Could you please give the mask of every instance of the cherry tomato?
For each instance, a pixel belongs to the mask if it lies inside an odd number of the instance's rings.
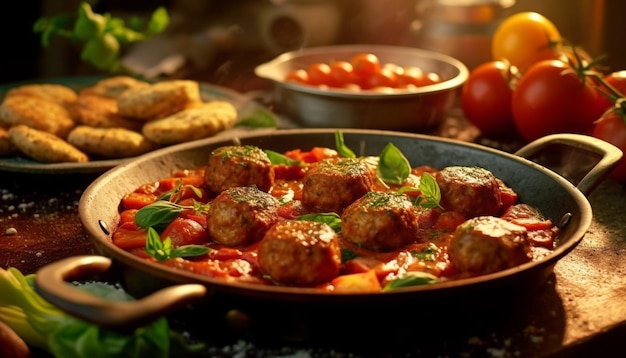
[[[368,77],[362,78],[361,83],[361,88],[365,89],[393,88],[397,86],[397,80],[396,75],[392,69],[388,68],[382,68],[380,71],[372,73]]]
[[[498,26],[492,39],[492,56],[494,60],[501,60],[505,59],[522,71],[526,71],[532,64],[545,59],[556,59],[560,57],[561,53],[560,49],[562,39],[559,31],[555,25],[548,19],[544,16],[535,12],[521,12],[512,15],[504,19]]]
[[[309,84],[314,85],[329,85],[331,77],[330,76],[330,72],[331,70],[329,65],[325,63],[315,63],[310,65],[307,69],[309,80]]]
[[[330,86],[344,88],[351,84],[357,84],[357,77],[354,71],[351,63],[346,61],[335,61],[330,64]]]
[[[420,86],[423,82],[424,73],[422,69],[418,67],[413,66],[401,67],[400,66],[395,70],[397,81],[397,86],[400,88],[406,88],[412,86]]]
[[[166,237],[170,237],[172,241],[172,245],[175,247],[195,244],[200,245],[207,242],[209,238],[208,230],[196,221],[190,219],[178,217],[171,222],[163,231],[160,236],[163,241]]]
[[[608,74],[601,79],[606,83],[623,95],[626,95],[626,70],[622,70],[614,72]],[[613,106],[613,102],[609,100],[606,96],[600,94],[599,99],[599,106],[607,110]],[[607,89],[604,89],[602,85],[599,85],[599,88],[610,94],[612,93]]]
[[[360,79],[365,79],[380,71],[382,67],[379,58],[375,55],[371,53],[362,53],[356,55],[352,57],[350,62],[353,66],[354,72]]]
[[[513,120],[511,108],[512,89],[516,68],[503,61],[490,61],[482,64],[472,70],[461,91],[461,105],[467,119],[479,129],[485,136],[497,138],[510,136],[515,133],[515,126]]]
[[[293,70],[289,72],[285,78],[286,83],[287,82],[294,82],[304,84],[308,84],[309,82],[309,75],[307,71],[303,69],[296,69],[298,70]]]
[[[625,118],[616,111],[609,111],[598,121],[597,121],[593,129],[592,134],[595,137],[601,139],[614,145],[626,153],[626,125]],[[621,182],[626,182],[626,161],[622,160],[609,175],[613,178]]]
[[[597,105],[598,92],[588,80],[583,83],[581,78],[564,62],[557,60],[544,60],[533,65],[521,78],[512,94],[512,112],[515,125],[522,138],[531,141],[545,135],[566,132],[590,134],[593,128],[595,121],[601,117],[602,112]]]

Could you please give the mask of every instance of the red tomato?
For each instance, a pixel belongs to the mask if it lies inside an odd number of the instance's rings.
[[[371,53],[362,53],[356,55],[352,57],[350,62],[352,65],[355,73],[359,78],[364,79],[380,71],[382,67],[379,58],[375,55]]]
[[[626,95],[626,70],[619,71],[613,72],[603,77],[603,81],[609,85],[623,95]],[[611,101],[605,96],[601,94],[599,97],[599,106],[607,110],[613,106],[613,102]],[[610,90],[606,89],[601,85],[599,85],[599,89],[610,94],[612,94]]]
[[[364,89],[389,88],[393,88],[397,86],[397,80],[396,75],[390,68],[384,68],[379,71],[373,73],[369,76],[361,79],[361,87]]]
[[[331,78],[331,73],[330,75],[331,70],[329,65],[325,63],[315,63],[310,65],[307,69],[309,80],[309,84],[314,85],[329,85]]]
[[[334,87],[338,87],[342,88],[348,86],[349,84],[353,84],[357,83],[357,77],[353,70],[353,67],[351,63],[346,61],[335,61],[330,64],[330,86]]]
[[[298,69],[296,70],[290,71],[285,78],[286,83],[287,82],[294,82],[304,84],[308,84],[309,82],[309,76],[307,71],[303,69]]]
[[[618,113],[614,111],[610,111],[595,124],[592,134],[595,137],[610,143],[621,149],[626,154],[626,123],[624,118]],[[611,177],[622,182],[626,182],[626,160],[622,160],[610,174]]]
[[[472,70],[461,91],[461,105],[467,119],[479,129],[485,136],[497,138],[509,136],[515,133],[515,128],[512,115],[511,104],[513,80],[517,69],[502,61],[490,61],[482,64]]]
[[[420,86],[423,82],[424,74],[421,68],[413,66],[406,67],[399,67],[396,69],[397,85],[398,87],[403,88],[414,86]]]
[[[597,100],[598,93],[589,81],[581,82],[581,78],[564,62],[557,60],[543,60],[531,66],[518,83],[512,95],[512,110],[514,123],[521,137],[529,142],[545,135],[564,132],[590,134],[593,128],[593,123],[601,116],[603,111],[597,106]]]
[[[161,234],[162,239],[169,237],[171,238],[173,247],[195,244],[199,245],[207,242],[209,238],[207,229],[197,222],[186,218],[178,217],[171,222]]]

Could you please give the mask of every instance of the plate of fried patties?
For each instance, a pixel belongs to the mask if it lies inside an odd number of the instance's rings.
[[[256,101],[233,90],[192,80],[180,79],[157,81],[146,81],[129,76],[67,78],[11,84],[0,87],[0,170],[39,173],[84,173],[103,172],[129,159],[163,147],[219,135],[234,129],[242,118],[248,118],[261,110],[264,115],[273,115]]]

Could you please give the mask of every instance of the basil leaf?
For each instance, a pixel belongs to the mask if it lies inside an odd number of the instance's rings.
[[[432,284],[437,282],[439,280],[436,276],[423,272],[411,271],[391,281],[386,284],[382,291],[390,291],[398,288],[415,286],[422,285]]]
[[[331,227],[337,233],[341,232],[341,220],[339,215],[335,213],[314,213],[310,214],[306,214],[298,217],[297,220],[301,220],[325,223]]]
[[[421,177],[420,182],[418,188],[422,194],[426,198],[426,202],[420,202],[419,204],[421,207],[428,208],[440,207],[441,193],[438,184],[432,175],[426,172],[424,172]]]
[[[167,260],[170,256],[171,246],[171,240],[168,236],[167,240],[161,241],[159,234],[152,227],[148,228],[145,250],[148,254],[159,261]]]
[[[335,143],[336,149],[339,154],[344,157],[351,158],[356,158],[355,154],[351,149],[347,147],[344,141],[343,133],[340,131],[336,131],[335,134]]]
[[[289,166],[299,165],[303,165],[303,162],[291,159],[283,154],[270,150],[264,150],[270,161],[273,165],[277,165],[282,164]]]
[[[240,119],[236,124],[237,127],[246,126],[244,127],[259,128],[274,128],[278,127],[278,122],[274,115],[270,112],[266,110],[261,109],[257,109],[245,117]]]
[[[173,258],[180,257],[191,257],[204,255],[210,251],[210,248],[199,245],[185,245],[172,249],[172,241],[170,236],[166,237],[162,242],[157,231],[150,227],[148,230],[145,249],[147,253],[158,261],[162,261]]]
[[[174,220],[186,208],[182,206],[165,200],[159,200],[138,210],[135,217],[135,222],[140,228],[145,228],[167,224]]]
[[[178,257],[188,257],[201,256],[209,252],[210,248],[200,245],[186,245],[178,247],[172,250],[170,256],[171,258]]]
[[[388,143],[383,149],[380,155],[380,159],[377,168],[377,174],[381,177],[384,182],[400,185],[407,179],[410,173],[411,169],[409,161],[397,147],[393,143]]]

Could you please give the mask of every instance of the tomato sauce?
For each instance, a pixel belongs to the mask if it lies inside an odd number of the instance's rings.
[[[120,219],[119,224],[112,234],[112,243],[146,260],[157,261],[166,266],[232,282],[248,282],[263,285],[273,285],[277,284],[260,273],[258,255],[259,242],[237,247],[229,247],[212,241],[208,233],[206,213],[198,209],[202,204],[209,204],[213,198],[205,188],[204,179],[205,166],[195,169],[179,170],[158,181],[142,185],[121,200]],[[408,272],[423,273],[435,278],[435,282],[459,279],[468,276],[459,271],[451,261],[448,250],[451,239],[456,228],[467,219],[457,212],[435,208],[422,211],[419,217],[419,230],[417,234],[422,240],[389,252],[375,252],[345,240],[340,240],[342,255],[341,272],[333,281],[314,286],[327,292],[380,292],[386,284]],[[135,217],[140,209],[156,201],[168,193],[172,194],[169,200],[187,207],[159,233],[162,241],[169,236],[173,248],[188,245],[201,245],[210,249],[205,255],[190,257],[177,257],[159,261],[146,253],[147,229],[136,226]],[[539,260],[553,249],[558,231],[550,220],[543,218],[537,210],[528,206],[516,206],[517,194],[498,179],[503,205],[506,205],[500,217],[527,229],[533,260]],[[296,165],[274,164],[275,180],[270,194],[282,201],[277,215],[285,219],[293,219],[315,212],[302,204],[302,179],[306,173],[308,164]],[[323,148],[315,148],[308,152],[297,150],[286,153],[296,159],[306,158],[306,163],[313,163],[327,157],[337,156],[335,151]],[[435,173],[437,169],[427,166],[413,167],[408,182],[424,172]],[[387,186],[376,182],[373,191],[396,191],[400,186]],[[420,193],[408,191],[407,196],[414,196]]]

